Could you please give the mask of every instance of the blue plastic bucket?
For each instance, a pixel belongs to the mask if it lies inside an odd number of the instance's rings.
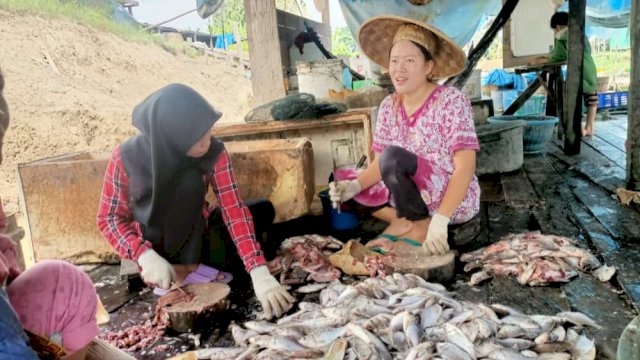
[[[333,208],[329,197],[328,190],[323,190],[318,195],[321,200],[324,215],[328,220],[332,229],[339,231],[352,230],[358,227],[359,223],[359,218],[357,214],[351,211],[349,211],[347,207],[343,205],[340,212]]]

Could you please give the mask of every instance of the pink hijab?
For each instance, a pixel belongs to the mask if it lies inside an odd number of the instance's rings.
[[[83,348],[90,343],[99,332],[96,319],[97,294],[91,280],[82,270],[67,262],[56,260],[47,260],[37,264],[17,277],[7,288],[9,299],[19,317],[24,329],[39,336],[49,338],[63,346],[68,353],[72,353]]]

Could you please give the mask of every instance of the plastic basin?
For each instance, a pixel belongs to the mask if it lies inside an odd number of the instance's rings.
[[[526,123],[523,130],[523,150],[524,154],[532,154],[539,153],[543,151],[547,142],[551,139],[555,126],[559,121],[558,117],[546,116],[524,115],[515,115],[513,116],[496,116],[488,118],[488,123],[501,123],[517,121],[523,121]]]

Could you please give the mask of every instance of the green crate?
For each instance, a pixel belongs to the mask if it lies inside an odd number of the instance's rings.
[[[514,115],[544,115],[546,112],[546,95],[532,95],[520,108]]]

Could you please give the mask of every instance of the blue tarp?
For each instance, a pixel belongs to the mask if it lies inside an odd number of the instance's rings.
[[[454,40],[458,45],[463,46],[467,44],[476,32],[486,21],[488,16],[497,16],[502,6],[502,0],[433,0],[429,4],[422,6],[413,5],[406,0],[339,0],[345,20],[353,35],[357,40],[357,32],[361,24],[368,18],[379,15],[395,15],[404,16],[429,23],[442,31]],[[603,28],[628,28],[631,0],[587,0],[587,34],[596,34],[601,38],[608,38],[613,32],[604,31]],[[559,9],[566,12],[567,2]],[[548,22],[549,18],[540,21]]]
[[[235,40],[233,34],[224,34],[224,36],[221,34],[217,34],[219,35],[215,35],[216,39],[215,48],[220,48],[225,49],[230,45],[235,43]],[[225,39],[226,41],[226,46],[225,43]]]
[[[359,27],[368,18],[379,15],[396,15],[403,16],[426,22],[438,28],[454,40],[458,45],[463,46],[468,43],[476,31],[486,19],[486,14],[497,14],[501,7],[501,0],[433,0],[428,5],[420,6],[413,5],[405,0],[339,0],[344,17],[348,26],[356,39]]]
[[[531,73],[522,75],[517,75],[513,72],[509,72],[503,69],[494,69],[489,72],[486,77],[483,78],[482,82],[482,86],[493,85],[500,87],[512,87],[516,90],[520,92],[525,90],[528,84],[536,78],[535,73]]]

